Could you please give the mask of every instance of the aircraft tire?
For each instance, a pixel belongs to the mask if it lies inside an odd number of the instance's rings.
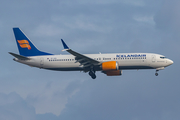
[[[93,78],[91,79],[96,79],[96,75],[95,74],[91,76]]]
[[[89,74],[93,80],[94,79],[96,78],[96,75],[91,71],[90,70]]]
[[[158,73],[155,73],[156,76],[158,76]]]

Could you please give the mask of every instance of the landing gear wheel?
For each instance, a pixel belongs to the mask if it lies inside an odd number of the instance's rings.
[[[156,71],[155,75],[158,76],[158,73],[156,73],[160,70],[156,70]]]
[[[155,73],[156,76],[158,76],[158,73]]]
[[[90,71],[89,74],[91,77],[93,75],[92,71]]]
[[[92,71],[91,71],[90,70],[89,74],[93,80],[94,79],[96,78],[95,72],[94,74]]]
[[[94,79],[96,78],[96,77],[95,73],[94,75],[91,76],[93,80]]]

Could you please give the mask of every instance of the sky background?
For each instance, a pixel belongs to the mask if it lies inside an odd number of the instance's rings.
[[[180,0],[145,0],[50,0],[1,0],[0,9],[0,55],[0,120],[93,120],[180,120],[180,79],[179,74],[180,62],[179,64],[180,56],[180,11]],[[93,80],[88,74],[81,72],[64,72],[50,71],[31,67],[13,61],[13,57],[8,52],[18,53],[18,51],[12,29],[14,27],[20,27],[31,40],[40,50],[55,54],[69,54],[66,52],[62,52],[63,47],[60,40],[62,37],[70,48],[76,51],[84,54],[91,53],[116,53],[141,52],[156,53],[164,55],[173,60],[174,64],[159,72],[159,77],[154,76],[156,70],[124,70],[122,76],[110,77],[97,71],[97,79]]]

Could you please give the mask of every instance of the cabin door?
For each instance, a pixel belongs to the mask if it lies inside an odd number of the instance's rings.
[[[40,60],[40,67],[43,68],[44,62],[44,58],[41,57]]]
[[[152,63],[155,63],[156,59],[156,56],[154,55],[152,55]]]

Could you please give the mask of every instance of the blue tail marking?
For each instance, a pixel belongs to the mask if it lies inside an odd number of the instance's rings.
[[[16,40],[16,41],[20,55],[25,56],[33,56],[48,55],[52,55],[52,54],[44,52],[41,51],[36,48],[32,43],[19,28],[13,28],[14,33]]]

